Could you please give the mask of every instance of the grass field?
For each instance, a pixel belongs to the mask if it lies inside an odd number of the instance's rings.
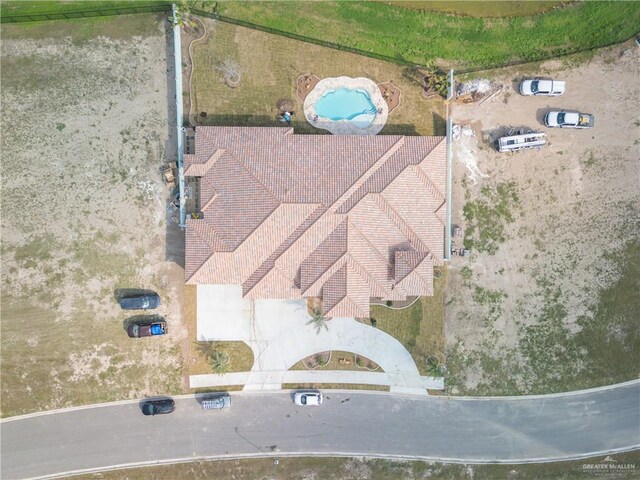
[[[533,15],[545,12],[557,7],[563,7],[570,2],[556,1],[496,1],[486,0],[468,1],[406,0],[392,1],[378,0],[380,1],[391,4],[397,7],[426,11],[437,12],[475,17],[504,17],[527,16]]]
[[[181,392],[182,355],[173,332],[179,333],[180,316],[172,314],[177,302],[177,290],[169,280],[177,265],[167,259],[164,190],[158,170],[168,154],[166,50],[162,15],[139,15],[2,26],[2,284],[2,393],[1,400],[2,416],[147,395]],[[163,303],[157,311],[168,318],[169,336],[150,339],[129,339],[124,328],[137,312],[121,312],[116,299],[118,289],[152,288],[160,294]]]
[[[444,317],[444,292],[446,284],[446,270],[442,267],[443,274],[440,278],[434,279],[434,297],[421,297],[416,303],[404,309],[396,310],[377,305],[371,305],[371,317],[376,319],[378,328],[391,335],[403,344],[411,354],[421,375],[432,375],[428,370],[426,361],[428,357],[435,356],[444,363],[445,344],[443,327]]]
[[[105,472],[99,474],[101,480],[118,480],[124,478],[131,480],[158,480],[176,478],[187,480],[201,480],[215,478],[268,478],[274,480],[283,480],[316,478],[326,480],[386,480],[409,479],[452,480],[493,480],[502,479],[535,480],[548,479],[581,480],[588,478],[601,478],[594,475],[597,467],[606,466],[603,457],[567,462],[546,463],[534,465],[460,465],[412,461],[392,461],[377,459],[317,458],[286,458],[279,458],[276,464],[273,458],[220,461],[203,461],[181,464]],[[640,452],[623,453],[611,456],[611,465],[630,465],[635,468],[606,471],[602,469],[597,470],[605,478],[628,479],[636,478],[640,460]],[[93,480],[97,475],[83,475],[75,477],[81,480]]]
[[[162,4],[170,6],[171,2],[166,2],[150,0],[75,0],[69,1],[39,0],[20,1],[12,0],[1,0],[0,5],[1,13],[8,16],[13,15],[19,16],[24,15],[53,14],[68,13],[87,10],[93,10],[156,6]]]
[[[195,61],[194,84],[195,107],[193,112],[208,112],[202,124],[212,125],[282,126],[275,118],[277,101],[282,98],[293,99],[295,114],[291,123],[297,133],[327,133],[311,126],[302,115],[302,104],[295,94],[296,79],[303,74],[312,72],[321,78],[345,75],[354,77],[363,76],[380,83],[392,80],[402,91],[400,106],[390,114],[382,134],[430,135],[435,134],[444,135],[444,102],[437,99],[423,99],[421,92],[420,79],[413,71],[393,64],[317,46],[253,30],[204,19],[209,31],[207,38],[193,46]],[[236,88],[227,87],[215,67],[226,60],[236,61],[242,72],[241,84]]]
[[[625,40],[637,33],[640,22],[640,4],[636,2],[577,2],[573,5],[531,17],[496,18],[479,18],[455,16],[439,13],[418,11],[375,2],[219,2],[218,13],[264,26],[420,64],[432,61],[459,69],[495,66],[517,61],[533,61],[561,54]]]

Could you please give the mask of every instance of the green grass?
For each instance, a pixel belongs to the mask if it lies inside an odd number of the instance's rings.
[[[433,480],[493,480],[502,479],[535,480],[549,479],[580,480],[587,478],[602,478],[596,475],[593,468],[603,464],[604,456],[575,461],[520,465],[465,465],[436,463],[413,461],[393,461],[377,459],[322,458],[304,457],[297,458],[281,457],[276,465],[273,458],[236,460],[202,461],[181,464],[102,472],[99,478],[106,480],[118,480],[124,478],[131,480],[156,480],[174,478],[180,478],[186,480],[202,480],[214,478],[266,478],[277,480],[316,478],[327,480],[359,479],[364,480],[428,479]],[[616,471],[602,476],[604,478],[628,479],[637,478],[640,460],[640,453],[637,451],[610,456],[619,465],[632,465],[627,471]],[[95,480],[96,474],[75,476],[79,480]],[[605,474],[604,469],[598,472]]]
[[[389,3],[397,7],[406,8],[417,10],[437,12],[476,17],[504,17],[527,16],[533,15],[545,12],[557,7],[565,6],[569,2],[555,1],[492,1],[488,0],[476,1],[450,1],[424,0],[420,1],[408,0],[395,1],[377,0],[385,3]]]
[[[412,70],[389,63],[317,46],[249,29],[218,22],[209,32],[207,39],[193,45],[196,68],[194,74],[194,113],[207,112],[208,116],[202,123],[209,125],[254,126],[282,126],[275,118],[277,112],[276,104],[280,98],[292,99],[294,106],[292,125],[297,133],[328,133],[311,126],[304,117],[301,101],[297,98],[295,90],[298,76],[310,72],[321,78],[345,75],[355,77],[364,76],[378,83],[392,80],[402,90],[400,106],[390,114],[381,134],[432,135],[444,135],[444,101],[437,99],[424,99],[421,93],[420,78]],[[239,64],[242,74],[241,85],[234,89],[227,87],[214,67],[227,59],[231,59]]]
[[[24,15],[53,14],[58,14],[90,10],[101,10],[119,8],[144,7],[162,5],[162,4],[170,6],[171,2],[166,2],[154,0],[96,0],[50,1],[32,0],[27,1],[5,0],[1,0],[0,7],[2,16],[8,16],[13,15],[17,16]]]
[[[194,342],[194,347],[191,352],[192,358],[189,367],[189,374],[193,375],[198,374],[210,374],[215,373],[213,370],[209,361],[209,357],[214,350],[219,351],[228,356],[229,360],[224,373],[241,372],[246,372],[251,370],[254,362],[254,357],[253,352],[247,344],[241,341],[229,341],[227,342]],[[196,338],[194,333],[190,338]]]
[[[520,206],[520,202],[515,183],[500,183],[495,186],[482,186],[479,197],[473,201],[467,201],[463,208],[463,214],[467,224],[464,243],[467,249],[493,254],[498,250],[499,246],[506,238],[506,226],[515,220],[514,215]]]
[[[6,23],[2,25],[2,38],[8,37],[16,39],[35,39],[58,38],[62,32],[69,32],[73,45],[80,45],[98,37],[105,37],[126,40],[135,35],[146,37],[160,34],[157,24],[165,19],[166,15],[161,13],[153,14],[138,14],[114,16],[81,18],[76,19],[19,23]],[[24,72],[25,62],[28,69],[31,60],[28,56],[9,60],[20,63]],[[31,69],[36,78],[35,81],[48,79],[45,74]],[[7,60],[3,58],[3,82],[7,71],[5,64]],[[67,73],[70,78],[75,72],[71,71]],[[8,72],[9,75],[19,75],[19,72],[13,73]],[[15,2],[28,4],[31,2]],[[34,80],[29,80],[29,83],[34,83]]]
[[[223,15],[268,27],[420,64],[432,61],[459,69],[497,66],[516,61],[532,61],[626,40],[637,33],[640,22],[640,4],[636,2],[578,2],[574,5],[531,17],[497,18],[480,18],[453,16],[439,13],[417,11],[376,2],[234,2],[219,2],[218,12]]]
[[[371,305],[371,317],[376,319],[378,328],[394,337],[407,348],[415,362],[421,375],[431,375],[427,366],[427,357],[434,356],[444,363],[444,291],[446,284],[446,271],[445,267],[438,267],[443,271],[443,275],[439,278],[434,279],[434,297],[422,297],[415,303],[406,309],[396,310],[377,305]]]

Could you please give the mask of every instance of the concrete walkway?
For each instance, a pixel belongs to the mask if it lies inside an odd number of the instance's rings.
[[[192,375],[190,381],[191,388],[197,388],[216,387],[232,385],[244,385],[244,390],[279,390],[282,384],[296,384],[313,383],[367,385],[389,386],[392,393],[425,395],[424,389],[444,390],[444,382],[442,377],[421,377],[421,385],[414,387],[405,387],[397,385],[403,383],[402,379],[398,380],[398,376],[391,376],[384,372],[332,370],[290,370],[288,371],[252,372],[237,372],[220,375],[212,374]],[[409,377],[405,383],[415,384],[414,377]]]
[[[248,344],[254,353],[254,363],[251,372],[245,372],[217,375],[195,375],[190,378],[192,388],[226,385],[245,385],[245,390],[280,389],[282,383],[341,383],[387,385],[393,391],[426,395],[426,388],[443,388],[443,380],[430,377],[421,377],[411,356],[401,343],[391,336],[380,330],[350,318],[334,318],[326,323],[326,328],[309,324],[311,318],[307,312],[306,300],[260,300],[252,301],[241,298],[241,286],[198,286],[197,338],[201,341],[242,341]],[[384,372],[348,371],[287,371],[295,364],[306,357],[322,351],[343,351],[356,353],[376,362]]]

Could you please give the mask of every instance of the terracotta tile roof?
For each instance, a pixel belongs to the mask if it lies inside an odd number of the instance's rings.
[[[446,150],[444,137],[294,135],[292,128],[196,127],[196,153],[184,157],[186,175],[201,177],[200,201],[204,219],[187,219],[185,276],[189,284],[240,284],[248,298],[298,298],[312,296],[323,296],[323,313],[327,316],[368,317],[370,297],[394,300],[404,299],[409,295],[429,295],[433,293],[433,266],[443,263],[444,233]]]

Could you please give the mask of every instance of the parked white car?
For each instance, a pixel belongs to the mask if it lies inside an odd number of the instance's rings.
[[[317,406],[321,405],[323,401],[323,397],[322,393],[315,391],[303,391],[301,392],[296,392],[294,395],[294,404],[301,406]]]
[[[541,96],[558,96],[563,94],[565,90],[565,82],[563,81],[532,79],[528,79],[521,82],[520,85],[519,90],[522,95],[528,96],[532,95]]]

